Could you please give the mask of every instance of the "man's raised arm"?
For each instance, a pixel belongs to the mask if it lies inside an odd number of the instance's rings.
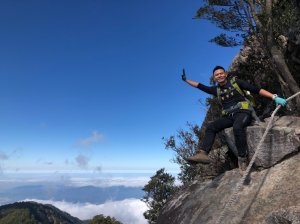
[[[182,79],[183,81],[194,87],[197,87],[199,83],[191,80],[187,80],[185,72],[185,71],[183,68]]]

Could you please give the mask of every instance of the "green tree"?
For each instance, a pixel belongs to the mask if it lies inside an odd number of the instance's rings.
[[[221,132],[217,137],[213,146],[213,149],[210,154],[212,161],[210,164],[190,164],[186,162],[185,158],[195,154],[197,150],[201,149],[201,144],[205,133],[204,131],[208,123],[213,120],[220,116],[220,107],[218,101],[214,98],[208,98],[207,102],[210,106],[209,110],[208,110],[203,124],[201,128],[197,125],[194,125],[187,122],[188,130],[179,129],[176,134],[164,139],[166,149],[171,150],[175,152],[175,156],[172,161],[180,166],[180,172],[178,175],[179,180],[184,184],[188,183],[196,178],[203,181],[209,179],[211,179],[229,169],[236,167],[236,159],[232,152],[228,150]]]
[[[264,47],[264,54],[268,56],[271,62],[274,71],[280,84],[282,91],[288,95],[293,94],[300,91],[299,84],[291,72],[285,59],[284,52],[278,42],[280,36],[288,37],[289,28],[299,26],[299,6],[297,0],[213,0],[205,0],[203,5],[198,10],[195,18],[205,19],[210,21],[225,32],[210,40],[222,46],[236,46],[242,44],[246,39],[255,37],[256,40],[260,42],[260,45]],[[299,97],[295,99],[298,111],[300,111],[300,99]]]
[[[90,224],[122,224],[122,223],[116,220],[116,219],[109,216],[105,216],[101,214],[102,215],[98,215],[94,216],[94,217],[90,222]]]
[[[188,157],[194,155],[198,148],[201,136],[201,131],[199,125],[194,125],[187,122],[188,130],[181,129],[177,131],[177,135],[173,135],[168,138],[164,138],[165,142],[165,148],[171,150],[175,151],[175,156],[172,161],[180,166],[180,172],[178,175],[179,180],[184,184],[192,180],[203,171],[201,171],[201,166],[192,166],[188,164],[184,159]]]
[[[168,198],[174,194],[177,188],[175,185],[175,178],[169,174],[165,172],[165,168],[161,168],[163,169],[158,170],[155,175],[151,177],[150,181],[144,186],[143,190],[146,193],[142,200],[146,203],[149,209],[145,213],[144,211],[144,216],[148,221],[148,223],[152,224],[156,224],[158,216],[162,208],[167,201]]]

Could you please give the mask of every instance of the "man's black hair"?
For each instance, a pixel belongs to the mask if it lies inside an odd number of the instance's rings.
[[[219,69],[221,69],[225,71],[224,67],[217,65],[213,70],[213,75],[215,71]]]

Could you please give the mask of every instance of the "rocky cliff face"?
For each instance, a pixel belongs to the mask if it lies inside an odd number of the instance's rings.
[[[238,194],[238,198],[235,203],[231,205],[222,223],[228,223],[232,224],[237,223],[263,223],[267,224],[284,223],[300,223],[300,157],[299,151],[300,147],[300,117],[282,117],[276,121],[261,149],[261,152],[255,162],[256,169],[253,169],[248,178],[247,182]],[[196,180],[192,183],[179,191],[165,206],[160,215],[158,222],[160,224],[196,224],[204,223],[206,224],[215,223],[229,199],[241,177],[237,169],[234,169],[225,173],[211,181],[203,182]],[[255,147],[263,134],[266,124],[262,124],[255,126],[247,127],[248,141],[251,157],[254,153]],[[233,139],[232,134],[232,130],[229,129],[225,132],[228,140]]]

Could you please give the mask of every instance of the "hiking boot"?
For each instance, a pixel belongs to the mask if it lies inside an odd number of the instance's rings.
[[[193,156],[187,157],[186,160],[187,162],[192,163],[200,163],[207,164],[211,162],[211,160],[208,156],[208,153],[202,150],[200,150]]]
[[[248,164],[248,160],[247,156],[245,157],[238,157],[238,161],[239,171],[242,176],[245,170],[246,171]]]

